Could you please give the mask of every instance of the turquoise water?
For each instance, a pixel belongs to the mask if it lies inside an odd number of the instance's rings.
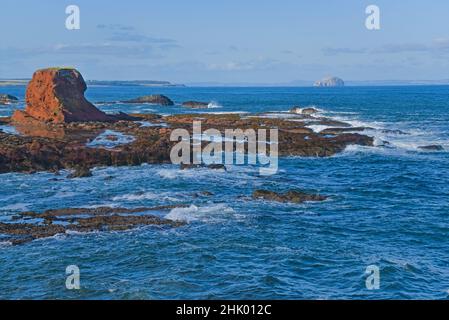
[[[278,173],[273,176],[259,176],[257,169],[250,166],[229,167],[227,172],[198,169],[180,171],[175,165],[145,165],[133,167],[95,169],[91,178],[69,180],[49,173],[0,175],[0,220],[21,211],[84,206],[119,206],[134,207],[184,203],[190,207],[160,214],[170,219],[188,221],[186,226],[174,229],[147,227],[124,232],[103,232],[61,235],[17,246],[4,243],[0,246],[0,298],[69,299],[75,298],[88,299],[333,299],[341,298],[380,299],[449,299],[449,86],[430,87],[350,87],[339,89],[289,88],[181,88],[91,87],[86,94],[92,102],[125,100],[140,95],[155,93],[166,94],[177,103],[187,100],[211,101],[214,107],[205,112],[245,112],[286,111],[294,105],[316,105],[327,116],[374,128],[366,133],[376,137],[376,147],[349,147],[341,154],[328,158],[281,158]],[[285,204],[251,200],[247,197],[257,188],[279,190],[297,189],[315,191],[330,196],[329,200],[321,203]],[[167,107],[145,105],[100,104],[100,108],[107,111],[174,113],[187,112],[179,106]],[[65,267],[76,264],[81,270],[81,290],[71,291],[65,288]],[[365,288],[365,270],[370,264],[380,267],[380,289],[372,291]],[[418,146],[440,144],[447,150],[439,152],[422,152]],[[24,88],[10,87],[0,90],[24,98]],[[1,107],[0,116],[10,115],[12,107]],[[196,196],[199,191],[213,191],[212,197]],[[385,140],[391,143],[386,147],[380,144]],[[404,134],[385,130],[403,130]]]

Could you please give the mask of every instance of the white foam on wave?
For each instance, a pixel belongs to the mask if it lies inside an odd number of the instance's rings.
[[[320,114],[324,112],[325,112],[325,110],[315,105],[307,105],[309,106],[301,107],[295,107],[292,109],[284,111],[286,112],[296,114],[303,114],[304,110],[309,109],[315,109],[316,111],[316,112],[309,115],[313,116],[315,114]],[[295,110],[295,112],[292,112],[292,110]]]
[[[222,115],[231,114],[247,114],[250,112],[244,111],[224,111],[222,112],[205,112],[203,113],[210,114]]]
[[[223,220],[230,215],[234,214],[235,212],[232,208],[227,206],[224,204],[216,204],[208,206],[198,207],[193,204],[186,208],[175,208],[170,211],[164,218],[175,221],[180,221],[189,223],[193,221],[210,222],[218,222]]]
[[[271,112],[273,113],[267,112],[269,113],[263,113],[263,114],[247,116],[247,118],[254,118],[273,119],[289,119],[293,118],[293,119],[298,117],[298,114],[286,112]]]
[[[106,130],[99,135],[92,141],[86,144],[90,147],[94,148],[101,147],[109,149],[114,148],[121,145],[128,144],[136,140],[133,136],[128,135],[112,130]]]
[[[211,101],[208,105],[208,107],[209,109],[222,108],[222,107],[219,103],[215,101]]]
[[[0,209],[4,210],[13,211],[19,210],[17,211],[24,211],[28,210],[28,209],[31,204],[29,203],[15,203],[10,205],[4,206]]]
[[[19,134],[15,127],[14,126],[6,125],[0,125],[0,131],[4,132],[5,133],[15,135],[19,135]]]
[[[155,123],[148,121],[137,121],[141,126],[139,127],[168,127],[167,123],[161,122],[163,123]]]
[[[374,148],[359,146],[348,146],[344,151],[348,153],[361,152],[379,152],[391,154],[395,152],[399,155],[407,151],[418,152],[427,152],[420,147],[431,145],[441,145],[445,150],[449,150],[449,142],[441,137],[441,133],[417,128],[410,128],[409,126],[414,124],[406,123],[392,123],[376,121],[368,121],[356,118],[357,113],[329,112],[325,110],[324,114],[329,114],[328,118],[338,121],[347,123],[352,127],[362,127],[367,128],[361,133],[374,138]],[[318,125],[315,130],[323,130]],[[330,115],[332,114],[339,114],[337,115]],[[313,126],[307,126],[310,128]]]
[[[0,248],[10,247],[13,246],[12,242],[10,241],[0,241]]]
[[[306,128],[308,128],[312,130],[316,133],[318,133],[326,129],[331,128],[332,128],[332,126],[324,125],[307,125]]]
[[[180,176],[180,171],[182,170],[172,169],[160,169],[162,170],[158,170],[157,173],[161,178],[168,179],[174,179]]]
[[[217,170],[212,170],[205,167],[203,168],[193,168],[184,170],[178,169],[161,169],[156,172],[162,178],[172,180],[172,179],[181,178],[196,179],[200,179],[213,176],[213,177],[217,178],[217,174],[221,174],[225,173],[225,169]]]
[[[359,127],[372,128],[378,130],[382,130],[386,129],[386,124],[382,122],[376,121],[364,121],[359,119],[344,117],[346,116],[332,116],[331,119],[338,121],[347,123],[352,127]]]
[[[143,193],[136,193],[126,194],[118,196],[113,197],[112,201],[132,201],[151,200],[164,200],[174,202],[179,201],[179,199],[168,194],[166,193],[147,192]]]
[[[109,202],[103,202],[105,203],[100,203],[89,205],[85,205],[79,206],[80,208],[93,209],[103,207],[114,207],[112,208],[119,207],[120,205],[120,204]]]
[[[52,197],[57,198],[67,198],[79,196],[79,194],[78,192],[63,190],[59,191]]]

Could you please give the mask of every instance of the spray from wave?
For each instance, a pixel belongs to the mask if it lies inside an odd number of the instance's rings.
[[[208,105],[208,107],[209,109],[222,108],[222,107],[219,103],[215,101],[211,101]]]

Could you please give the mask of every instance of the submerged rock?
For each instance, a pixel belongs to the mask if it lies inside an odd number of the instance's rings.
[[[174,102],[170,99],[167,97],[163,95],[147,95],[149,96],[144,96],[129,100],[121,102],[126,103],[133,104],[138,103],[143,103],[156,104],[166,106],[173,106]]]
[[[227,171],[226,166],[222,164],[212,164],[208,165],[202,164],[187,164],[181,163],[180,166],[180,170],[185,170],[199,168],[207,168],[213,170],[223,170]]]
[[[84,93],[87,88],[86,84],[82,76],[77,70],[69,68],[50,68],[36,71],[32,79],[28,85],[26,93],[26,107],[25,111],[17,110],[14,114],[12,118],[15,122],[25,124],[29,123],[35,120],[42,122],[63,123],[89,121],[115,121],[115,118],[99,110],[84,97]]]
[[[336,127],[338,128],[328,128],[321,131],[320,132],[321,134],[328,135],[328,134],[333,135],[337,135],[342,133],[351,132],[358,132],[372,129],[373,128],[365,127],[354,127],[344,128],[340,128]]]
[[[321,80],[315,82],[314,85],[316,87],[343,87],[345,84],[343,80],[337,77],[328,77]]]
[[[71,179],[78,178],[82,178],[91,177],[92,175],[92,173],[88,167],[82,166],[78,166],[80,167],[75,168],[74,172],[70,173],[67,178]]]
[[[428,145],[426,146],[419,146],[418,148],[422,150],[429,151],[443,151],[445,150],[443,146],[439,145]]]
[[[262,199],[271,201],[282,202],[302,203],[308,201],[324,201],[328,197],[317,194],[308,194],[303,192],[291,190],[284,193],[277,193],[273,191],[263,190],[257,190],[252,194],[253,199]]]
[[[192,108],[193,109],[197,109],[208,108],[209,104],[208,102],[192,101],[185,101],[187,102],[183,102],[182,105],[184,107]]]
[[[18,102],[18,98],[14,96],[7,94],[0,94],[0,105],[2,105],[14,103]]]
[[[394,130],[387,129],[383,129],[382,131],[381,129],[381,133],[389,134],[402,135],[406,135],[409,134],[403,131],[398,129]]]

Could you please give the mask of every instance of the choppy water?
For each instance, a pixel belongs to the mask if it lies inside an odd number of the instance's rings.
[[[0,298],[158,299],[162,298],[309,299],[359,298],[363,299],[418,298],[445,299],[449,296],[449,87],[404,87],[324,89],[306,88],[179,88],[91,87],[86,94],[92,102],[125,100],[142,94],[163,93],[179,103],[185,100],[213,101],[215,106],[206,112],[243,112],[284,111],[295,105],[315,105],[329,115],[352,123],[371,127],[377,142],[390,141],[389,147],[348,147],[344,153],[328,158],[282,158],[278,175],[261,177],[255,168],[243,166],[229,168],[229,172],[198,169],[183,171],[172,165],[145,165],[127,168],[96,168],[92,178],[70,180],[47,173],[0,175],[0,219],[21,211],[84,206],[121,206],[132,207],[187,203],[188,208],[172,210],[166,218],[189,221],[187,226],[174,229],[147,227],[124,232],[118,232],[62,235],[17,246],[2,244],[0,248]],[[329,195],[330,199],[322,203],[282,204],[246,199],[257,187],[275,190],[302,189]],[[99,107],[107,111],[172,113],[177,112],[205,112],[172,107],[142,105],[104,104]],[[81,268],[81,291],[70,291],[65,288],[65,267],[74,264]],[[380,290],[366,290],[364,273],[368,264],[380,267]],[[421,152],[418,145],[443,144],[445,152]],[[24,88],[9,87],[1,90],[24,98]],[[1,107],[0,116],[10,115],[11,107]],[[195,195],[206,190],[214,193],[211,197]],[[382,130],[403,130],[407,135]]]

